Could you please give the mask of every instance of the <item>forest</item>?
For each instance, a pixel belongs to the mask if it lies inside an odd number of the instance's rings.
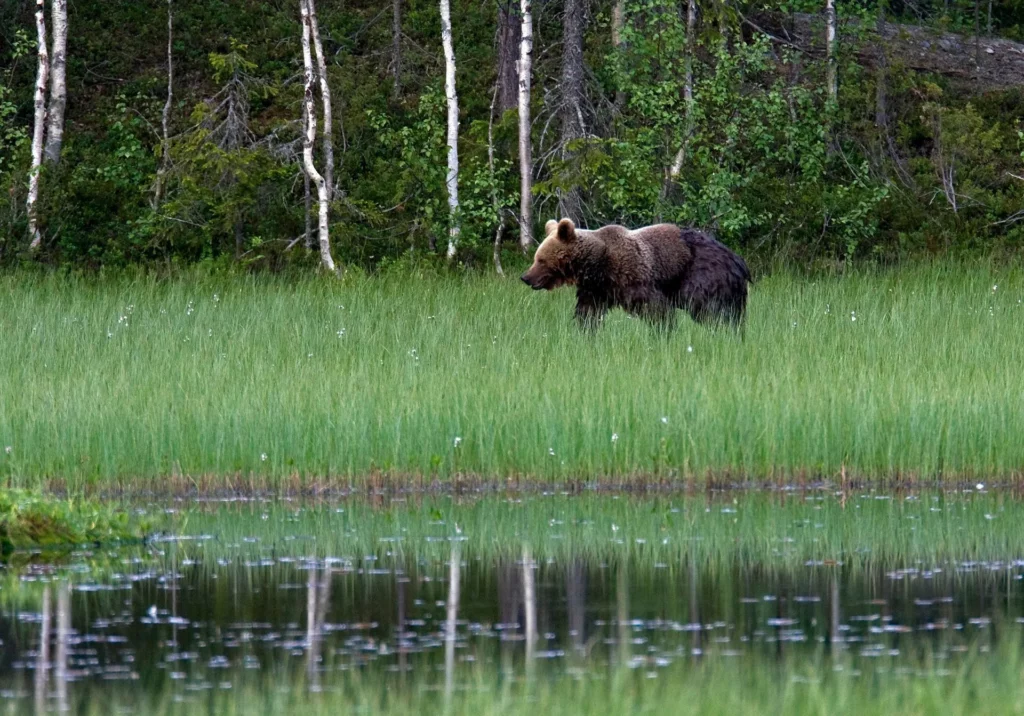
[[[287,266],[368,271],[424,260],[492,270],[528,251],[545,220],[567,215],[583,226],[668,221],[703,227],[749,258],[753,266],[837,267],[853,262],[887,263],[937,255],[1013,255],[1024,242],[1024,0],[392,0],[387,3],[362,0],[0,0],[0,265],[64,266],[79,269],[200,265],[280,270]]]

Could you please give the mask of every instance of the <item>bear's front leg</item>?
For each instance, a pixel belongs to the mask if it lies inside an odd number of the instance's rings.
[[[594,297],[584,294],[578,292],[575,313],[575,319],[579,327],[585,331],[592,331],[597,328],[607,311],[607,307],[601,302],[596,300]]]

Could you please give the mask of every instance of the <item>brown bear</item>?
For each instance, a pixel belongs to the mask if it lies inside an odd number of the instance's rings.
[[[614,224],[593,231],[578,230],[570,219],[546,222],[546,237],[537,250],[531,268],[520,278],[534,290],[551,290],[564,285],[575,285],[577,292],[576,318],[582,327],[594,327],[609,309],[618,306],[630,313],[666,325],[671,325],[675,308],[685,309],[698,322],[742,323],[751,275],[744,260],[707,233],[670,224],[662,224],[631,230]]]

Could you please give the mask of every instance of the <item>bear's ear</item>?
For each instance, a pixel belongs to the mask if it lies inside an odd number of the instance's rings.
[[[567,243],[574,241],[576,237],[575,226],[572,220],[564,217],[558,224],[558,237],[562,242]]]
[[[557,228],[558,222],[554,220],[548,220],[545,225],[545,236],[549,236],[553,234]]]

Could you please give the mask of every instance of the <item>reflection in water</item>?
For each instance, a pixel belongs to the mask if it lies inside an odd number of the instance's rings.
[[[71,581],[46,577],[14,620],[0,621],[0,638],[5,647],[0,668],[1,696],[38,708],[67,710],[98,692],[132,694],[166,691],[186,702],[205,691],[230,689],[261,673],[315,690],[335,690],[349,674],[373,672],[395,687],[442,689],[447,700],[473,682],[469,668],[501,678],[529,676],[536,670],[576,677],[623,666],[642,670],[652,679],[667,665],[746,658],[761,663],[806,658],[823,669],[822,658],[845,664],[884,657],[895,660],[926,657],[952,665],[970,645],[989,645],[1024,618],[1023,564],[956,563],[872,569],[816,564],[785,570],[739,560],[704,563],[691,559],[678,564],[537,559],[528,547],[517,558],[488,562],[465,552],[455,540],[446,559],[396,558],[389,564],[369,558],[353,561],[245,553],[182,558],[173,544],[150,559],[124,559],[117,571],[92,576],[86,569],[70,570]]]

